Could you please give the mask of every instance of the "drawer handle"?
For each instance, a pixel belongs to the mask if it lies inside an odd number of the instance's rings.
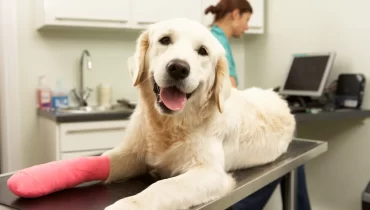
[[[55,17],[56,20],[65,21],[77,21],[94,22],[99,22],[116,23],[126,23],[129,21],[125,20],[121,20],[107,19],[90,18],[81,18],[65,17]]]
[[[71,130],[67,130],[66,133],[77,133],[92,132],[108,131],[124,130],[125,130],[125,128],[119,127],[115,128],[101,128],[91,129],[87,129]]]
[[[141,25],[148,25],[153,24],[156,22],[146,21],[138,21],[137,23]]]

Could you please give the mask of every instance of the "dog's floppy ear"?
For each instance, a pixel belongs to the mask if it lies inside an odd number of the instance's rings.
[[[214,90],[215,98],[219,112],[222,113],[224,107],[224,103],[230,95],[232,86],[231,83],[229,76],[228,64],[226,59],[225,57],[221,57],[217,62],[216,69],[216,73]]]
[[[146,31],[142,32],[137,40],[135,52],[133,56],[129,58],[128,63],[128,67],[133,80],[133,86],[136,86],[143,81],[144,81],[143,74],[145,70],[145,59],[147,51],[149,47],[149,39],[148,30],[144,30]]]

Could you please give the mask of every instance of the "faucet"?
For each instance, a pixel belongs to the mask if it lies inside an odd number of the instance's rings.
[[[86,102],[92,91],[92,89],[87,87],[85,90],[84,77],[84,68],[85,60],[87,60],[87,69],[90,70],[92,69],[92,63],[90,54],[88,50],[83,50],[80,60],[80,81],[78,90],[74,89],[73,88],[73,92],[79,103],[79,106],[87,106],[87,102]]]

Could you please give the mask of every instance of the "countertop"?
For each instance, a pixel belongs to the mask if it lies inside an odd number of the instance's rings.
[[[297,123],[309,122],[316,121],[332,121],[339,120],[360,119],[364,119],[370,117],[370,110],[366,109],[336,109],[338,110],[328,111],[323,111],[316,113],[309,113],[305,112],[301,113],[294,113]]]
[[[22,210],[32,210],[36,209],[43,210],[47,210],[51,209],[56,210],[79,210],[83,209],[96,210],[102,210],[107,206],[122,198],[137,194],[155,181],[148,175],[116,183],[105,185],[99,184],[95,182],[87,183],[74,188],[61,191],[43,197],[32,199],[25,199],[17,197],[8,190],[6,182],[10,175],[0,177],[0,205],[9,206]],[[267,184],[288,173],[303,164],[325,152],[327,149],[327,143],[325,142],[300,139],[294,139],[290,145],[287,152],[274,162],[261,166],[248,169],[235,171],[234,176],[237,182],[236,187],[231,193],[221,198],[209,203],[192,208],[202,210],[225,209],[245,197],[253,193]]]
[[[99,121],[120,120],[129,119],[134,110],[130,108],[126,107],[122,107],[124,108],[118,110],[118,111],[97,112],[85,113],[73,113],[61,112],[56,110],[48,109],[37,109],[37,112],[38,116],[44,117],[48,119],[52,120],[58,123],[85,122],[94,121]]]

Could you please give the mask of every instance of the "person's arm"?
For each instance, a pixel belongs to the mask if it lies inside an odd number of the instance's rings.
[[[230,52],[228,52],[226,56],[228,62],[229,70],[229,74],[231,82],[233,87],[236,88],[238,87],[237,74],[234,63],[232,56]]]
[[[234,61],[231,52],[231,48],[228,41],[227,41],[226,37],[224,37],[218,33],[214,31],[214,35],[218,40],[225,50],[226,52],[226,58],[228,63],[230,82],[231,80],[232,87],[237,88],[238,84],[237,74],[235,68]]]
[[[230,79],[233,87],[236,88],[237,88],[237,84],[235,78],[232,76],[230,76]]]

